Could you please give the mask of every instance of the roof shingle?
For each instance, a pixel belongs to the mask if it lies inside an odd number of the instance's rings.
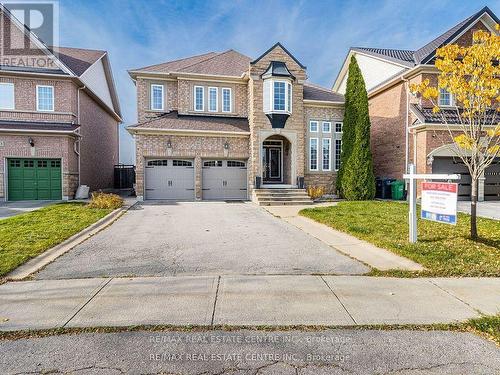
[[[340,94],[336,93],[329,89],[316,85],[306,82],[303,88],[303,96],[304,100],[316,100],[321,101],[340,102],[344,103],[344,96]]]
[[[198,115],[181,115],[176,111],[172,111],[172,112],[162,115],[157,118],[128,127],[131,129],[154,129],[177,130],[190,130],[213,131],[236,132],[249,132],[249,124],[247,118],[235,117],[206,116]]]
[[[59,59],[78,76],[80,76],[92,65],[97,61],[104,55],[106,54],[106,51],[98,50],[94,50],[77,48],[63,47],[59,47],[57,50]]]

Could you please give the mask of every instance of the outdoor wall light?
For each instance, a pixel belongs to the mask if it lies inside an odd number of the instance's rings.
[[[168,138],[167,143],[166,145],[168,149],[171,149],[172,148],[172,144],[170,138],[169,140]]]
[[[34,147],[35,145],[35,144],[34,140],[30,137],[28,141],[31,147]]]
[[[229,148],[229,143],[226,141],[223,146],[225,150],[228,150]]]

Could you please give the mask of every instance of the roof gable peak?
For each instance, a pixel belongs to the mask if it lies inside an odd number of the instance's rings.
[[[288,55],[303,69],[308,69],[292,54],[279,42],[277,42],[271,47],[262,54],[259,57],[249,63],[252,65],[256,64],[259,61],[265,56],[269,53],[276,48],[280,48]]]

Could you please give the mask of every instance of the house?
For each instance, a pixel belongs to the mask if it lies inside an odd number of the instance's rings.
[[[0,199],[12,201],[19,200],[50,200],[71,199],[79,185],[87,185],[93,190],[113,187],[113,166],[118,163],[118,125],[121,121],[120,108],[107,51],[60,47],[49,49],[41,40],[0,5],[1,44],[0,79]]]
[[[237,200],[256,199],[256,189],[281,189],[280,194],[291,194],[291,200],[305,196],[303,189],[306,185],[324,186],[328,192],[334,192],[336,172],[339,166],[342,134],[343,96],[307,81],[307,68],[281,44],[277,43],[258,57],[253,59],[233,50],[218,53],[213,52],[128,71],[137,88],[138,123],[126,129],[134,136],[136,145],[136,193],[142,199],[220,200]]]
[[[381,177],[402,178],[410,163],[416,164],[417,173],[459,173],[463,177],[459,182],[459,199],[470,199],[471,189],[471,179],[467,169],[453,151],[452,141],[440,115],[433,114],[431,102],[422,99],[418,99],[409,92],[409,85],[428,79],[435,85],[437,81],[438,70],[434,65],[436,48],[449,44],[471,45],[474,30],[487,30],[495,33],[495,24],[500,23],[499,19],[489,8],[485,7],[445,32],[427,44],[416,50],[409,50],[378,48],[351,48],[333,86],[335,92],[344,93],[347,80],[348,66],[352,55],[356,57],[367,86],[371,124],[371,140],[375,175]],[[479,200],[500,200],[500,160],[488,168],[479,183],[478,194]],[[449,106],[451,109],[442,111],[451,123],[455,112],[454,99],[448,92],[441,90],[439,101],[441,107]]]

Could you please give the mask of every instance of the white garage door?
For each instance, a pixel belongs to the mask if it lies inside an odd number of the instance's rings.
[[[248,199],[247,190],[247,165],[246,161],[234,160],[203,160],[202,185],[203,199],[208,200],[244,200]]]
[[[146,160],[145,173],[145,199],[152,199],[181,200],[194,200],[195,196],[194,183],[194,160],[168,159]]]

